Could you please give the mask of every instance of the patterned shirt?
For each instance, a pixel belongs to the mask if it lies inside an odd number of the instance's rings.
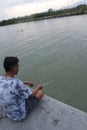
[[[25,102],[26,104],[26,99],[30,96],[32,92],[31,91],[28,87],[24,85],[24,83],[19,80],[15,78],[6,77],[2,76],[0,76],[0,106],[2,106],[2,107],[5,112],[7,116],[8,117],[16,121],[20,121],[26,118],[27,114],[26,111]]]

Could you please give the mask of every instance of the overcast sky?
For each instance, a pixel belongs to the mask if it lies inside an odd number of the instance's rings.
[[[28,15],[40,12],[46,11],[50,8],[57,9],[59,9],[69,4],[72,4],[76,2],[80,1],[82,0],[1,0],[0,5],[0,20],[7,19],[9,18],[21,16]]]

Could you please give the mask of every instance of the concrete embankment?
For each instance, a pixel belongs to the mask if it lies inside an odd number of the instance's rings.
[[[87,130],[87,113],[81,111],[70,106],[56,100],[47,96],[44,96],[37,108],[30,113],[27,119],[21,122],[14,122],[11,120],[5,117],[4,116],[1,120],[0,118],[0,130]]]

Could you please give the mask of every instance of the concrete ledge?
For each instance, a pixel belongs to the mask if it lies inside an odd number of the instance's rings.
[[[54,99],[47,96],[44,96],[44,97],[41,101],[37,108],[31,112],[26,120],[22,122],[14,122],[11,120],[4,117],[5,118],[0,119],[0,130],[87,130],[87,113],[81,111],[70,106],[60,102]]]

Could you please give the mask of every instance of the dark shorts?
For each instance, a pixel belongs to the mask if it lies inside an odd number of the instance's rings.
[[[38,103],[39,103],[39,99],[38,98],[34,96],[35,97],[30,97],[27,99],[26,100],[26,108],[27,114],[32,110],[37,107]]]

